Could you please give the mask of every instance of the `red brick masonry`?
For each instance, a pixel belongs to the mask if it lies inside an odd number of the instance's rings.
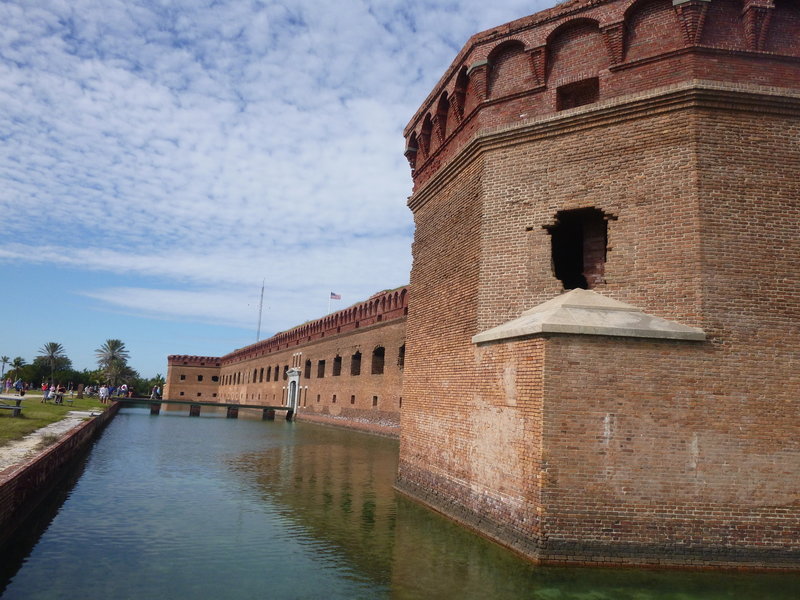
[[[577,0],[472,36],[405,130],[415,189],[409,201],[416,223],[408,321],[398,489],[539,562],[797,569],[800,565],[800,351],[800,69],[800,2],[774,0]],[[577,284],[651,314],[705,331],[706,341],[666,340],[578,334],[545,334],[473,344],[471,337],[507,322]],[[558,250],[554,233],[565,230],[575,250]],[[556,275],[573,269],[573,281]]]
[[[119,410],[119,404],[115,403],[99,416],[87,420],[69,433],[62,439],[32,459],[3,470],[0,474],[0,549],[16,533],[47,495],[68,473],[67,465],[86,452],[90,443],[104,428]]]
[[[234,351],[223,357],[208,357],[172,355],[168,359],[168,375],[164,394],[167,399],[266,405],[287,405],[287,379],[285,373],[290,369],[300,369],[298,418],[370,431],[398,437],[402,393],[402,377],[405,359],[405,326],[407,306],[407,289],[400,288],[376,294],[364,302]]]

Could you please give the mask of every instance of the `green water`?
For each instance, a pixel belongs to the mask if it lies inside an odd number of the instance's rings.
[[[800,575],[550,568],[535,567],[395,493],[392,488],[399,446],[392,440],[308,424],[162,414],[152,417],[143,409],[123,409],[98,440],[80,475],[43,533],[21,551],[21,562],[5,556],[7,572],[0,579],[2,599],[98,598],[237,599],[241,598],[354,599],[380,598],[593,600],[800,599]]]

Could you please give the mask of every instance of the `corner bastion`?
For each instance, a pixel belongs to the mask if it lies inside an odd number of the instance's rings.
[[[791,0],[575,0],[472,36],[411,120],[403,133],[415,188],[408,202],[416,224],[407,335],[398,490],[540,563],[796,569],[800,566],[800,440],[800,351],[800,233],[800,2]]]

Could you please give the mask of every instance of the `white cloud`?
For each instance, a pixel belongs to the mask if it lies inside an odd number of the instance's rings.
[[[117,308],[165,318],[243,321],[228,290],[233,286],[257,286],[263,276],[287,308],[275,311],[275,329],[316,316],[306,299],[313,290],[329,288],[365,296],[380,288],[406,283],[410,264],[411,216],[404,203],[412,185],[403,151],[402,128],[470,35],[551,4],[518,0],[502,3],[350,0],[331,4],[300,0],[287,3],[253,0],[139,2],[117,0],[21,1],[0,3],[0,204],[5,228],[19,240],[0,247],[0,261],[77,268],[149,278],[148,288],[92,290],[91,298]]]

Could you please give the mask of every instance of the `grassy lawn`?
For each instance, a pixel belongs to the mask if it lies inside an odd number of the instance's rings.
[[[0,447],[14,440],[20,439],[32,432],[51,423],[58,421],[65,417],[70,410],[104,410],[109,405],[102,405],[97,398],[85,398],[81,399],[75,398],[72,407],[67,402],[67,395],[63,405],[55,405],[50,402],[46,404],[41,403],[41,395],[27,393],[22,401],[22,413],[16,418],[12,417],[12,410],[0,410]],[[6,399],[4,403],[10,403]]]

